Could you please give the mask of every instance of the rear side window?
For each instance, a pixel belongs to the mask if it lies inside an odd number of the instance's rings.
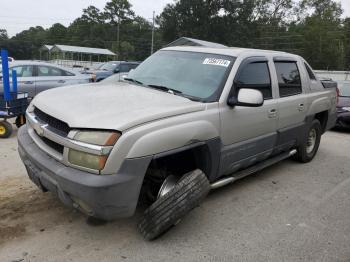
[[[285,97],[300,94],[302,93],[302,87],[301,82],[300,75],[296,62],[275,62],[275,64],[278,80],[280,97]]]
[[[261,91],[265,100],[268,99],[272,99],[272,92],[270,74],[267,62],[254,62],[243,66],[245,67],[241,70],[237,79],[237,83],[238,89],[242,88],[246,88],[255,89]]]
[[[305,67],[310,79],[312,80],[316,80],[316,78],[312,70],[308,64],[304,63]]]
[[[57,76],[73,76],[73,74],[64,70],[58,68],[47,66],[38,66],[38,76],[41,77],[47,77],[52,76],[50,77]]]

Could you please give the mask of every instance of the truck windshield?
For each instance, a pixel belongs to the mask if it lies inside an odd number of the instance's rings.
[[[348,82],[338,82],[339,95],[342,97],[350,97],[350,81]]]
[[[130,72],[128,78],[136,82],[141,83],[145,86],[154,87],[164,91],[167,89],[177,94],[197,98],[202,101],[215,101],[220,93],[236,57],[213,54],[177,51],[159,51],[146,60],[132,72]]]

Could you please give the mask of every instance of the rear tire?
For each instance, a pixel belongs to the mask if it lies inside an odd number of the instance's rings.
[[[12,125],[9,122],[5,121],[0,121],[0,138],[6,138],[10,137],[13,131]]]
[[[210,190],[210,184],[204,173],[200,170],[196,170],[184,175],[172,189],[153,203],[144,213],[138,226],[140,232],[146,240],[153,240],[168,231],[173,226],[179,222],[187,213],[199,205],[204,198],[206,197]]]
[[[305,163],[307,163],[311,161],[315,156],[318,150],[320,143],[322,132],[321,124],[320,124],[319,120],[315,119],[308,130],[302,143],[297,149],[297,154],[295,155],[295,159],[300,162]]]

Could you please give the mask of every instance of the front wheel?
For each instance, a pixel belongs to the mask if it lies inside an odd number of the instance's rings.
[[[295,157],[296,160],[300,162],[305,163],[310,162],[315,156],[318,150],[320,143],[322,131],[321,125],[319,121],[320,120],[315,119],[312,123],[306,134],[306,136],[303,141],[301,145],[297,148],[297,153]]]
[[[204,173],[200,170],[195,170],[183,176],[173,187],[168,190],[161,190],[165,194],[160,194],[158,199],[146,210],[138,226],[141,233],[146,240],[154,240],[179,222],[189,211],[198,206],[210,191],[210,184]],[[173,183],[167,181],[169,185]]]

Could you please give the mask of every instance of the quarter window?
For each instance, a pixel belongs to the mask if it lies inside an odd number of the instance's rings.
[[[265,100],[268,99],[272,99],[272,92],[270,75],[268,66],[267,62],[252,62],[254,63],[247,64],[242,70],[239,75],[237,79],[237,83],[238,89],[242,88],[246,88],[255,89],[261,91]]]
[[[312,80],[316,80],[316,78],[312,70],[308,64],[304,63],[305,67],[310,79]]]
[[[39,77],[60,76],[73,76],[73,74],[69,72],[62,70],[63,69],[47,66],[38,66],[38,75]]]
[[[296,62],[275,62],[275,65],[278,79],[279,87],[280,97],[284,97],[289,96],[300,94],[302,93],[302,87],[301,82],[300,75]]]

